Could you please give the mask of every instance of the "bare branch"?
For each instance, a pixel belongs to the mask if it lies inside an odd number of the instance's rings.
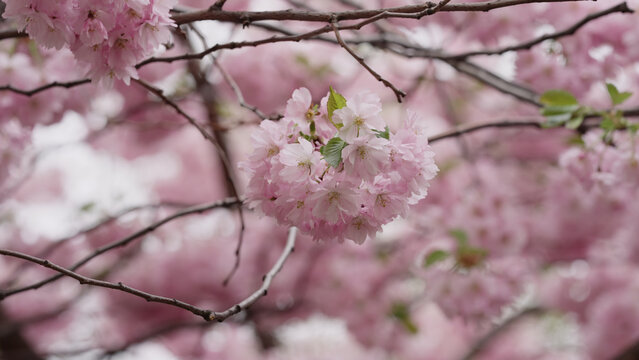
[[[246,309],[255,303],[262,297],[267,295],[268,290],[274,277],[278,274],[287,258],[294,250],[297,232],[297,228],[291,227],[289,230],[287,241],[284,249],[277,261],[268,273],[264,276],[262,286],[247,298],[235,305],[222,312],[216,312],[211,315],[211,319],[221,322],[229,317]]]
[[[175,14],[172,19],[179,25],[204,20],[214,20],[248,25],[256,21],[274,20],[279,21],[289,20],[311,22],[322,22],[329,23],[333,21],[358,20],[379,16],[379,19],[404,17],[415,18],[420,18],[429,14],[429,10],[435,9],[438,4],[431,2],[426,2],[421,4],[379,9],[361,9],[338,12],[323,12],[300,10],[261,11],[257,12],[245,11],[223,11],[211,9]],[[493,0],[482,2],[448,4],[442,7],[437,11],[454,12],[463,12],[488,11],[500,8],[531,3],[586,1],[584,0]]]
[[[6,30],[1,32],[0,33],[0,40],[15,38],[23,38],[28,37],[28,34],[24,32],[16,30]]]
[[[243,95],[241,90],[235,81],[225,69],[224,69],[216,58],[214,58],[214,62],[217,68],[220,72],[227,83],[233,90],[240,106],[253,112],[257,116],[261,119],[278,120],[284,117],[282,114],[275,114],[268,116],[261,111],[256,107],[247,103],[246,102]]]
[[[81,229],[70,235],[51,241],[51,244],[43,249],[38,255],[40,257],[49,257],[54,251],[62,246],[69,241],[81,235],[90,233],[132,212],[145,209],[153,209],[161,207],[187,207],[186,204],[169,203],[163,202],[162,203],[133,206],[122,210],[114,214],[97,221],[93,224]],[[2,285],[4,287],[11,286],[11,284],[15,283],[19,274],[23,272],[25,268],[31,264],[27,262],[17,267],[13,272]]]
[[[56,87],[70,88],[81,85],[86,84],[91,82],[90,78],[78,80],[69,82],[52,82],[30,90],[19,89],[14,87],[10,85],[0,86],[0,91],[9,91],[27,96],[31,96],[37,93]]]
[[[539,95],[532,90],[516,83],[505,79],[486,69],[468,61],[455,61],[451,60],[446,62],[461,73],[465,74],[483,83],[488,85],[501,92],[512,96],[520,100],[539,107],[542,105],[538,100]]]
[[[406,96],[406,93],[401,90],[397,89],[392,83],[385,79],[369,66],[365,63],[364,59],[355,53],[343,40],[338,29],[337,21],[331,22],[331,23],[337,42],[361,65],[377,80],[385,85],[385,86],[390,88],[394,93],[398,102],[400,103],[402,102],[402,98]]]
[[[503,120],[505,121],[488,122],[476,124],[470,124],[457,127],[455,129],[433,136],[429,137],[428,142],[433,143],[448,138],[458,137],[464,134],[471,133],[482,129],[493,128],[525,127],[531,127],[541,129],[543,124],[537,120]]]
[[[488,344],[521,319],[528,316],[538,316],[544,314],[546,310],[539,307],[532,307],[523,310],[508,319],[494,328],[472,346],[468,353],[461,360],[471,360],[485,348]]]
[[[443,59],[460,60],[473,56],[484,55],[499,55],[511,51],[515,51],[528,49],[547,40],[551,40],[575,34],[581,27],[594,20],[614,13],[634,13],[634,11],[628,7],[627,3],[625,1],[602,11],[590,14],[571,26],[561,31],[544,35],[528,41],[515,45],[494,49],[474,51],[451,55],[443,56]]]
[[[154,302],[161,303],[181,308],[201,317],[206,321],[214,320],[221,322],[234,315],[248,308],[256,302],[262,297],[266,295],[273,279],[279,272],[287,258],[293,251],[295,243],[297,229],[293,226],[289,231],[288,238],[284,250],[274,265],[264,278],[262,286],[252,294],[237,304],[222,312],[214,312],[210,310],[200,308],[194,305],[172,298],[151,294],[138,289],[133,288],[120,282],[116,283],[92,278],[79,274],[70,269],[62,267],[47,260],[12,250],[0,249],[0,255],[8,256],[18,258],[35,263],[60,273],[60,276],[66,276],[78,280],[80,284],[107,288],[125,292],[144,299],[149,302]]]
[[[122,239],[103,246],[97,249],[72,265],[68,270],[75,271],[93,259],[103,254],[116,248],[122,247],[127,245],[134,240],[154,231],[161,226],[179,218],[193,214],[199,214],[217,208],[241,205],[241,201],[236,198],[228,198],[223,200],[192,207],[179,211],[156,222]],[[23,292],[37,289],[56,280],[60,279],[63,275],[56,275],[36,283],[23,287],[10,290],[0,291],[0,301],[10,296]]]
[[[162,303],[182,308],[191,312],[196,315],[200,316],[208,321],[211,320],[212,311],[201,309],[195,306],[175,299],[151,294],[131,287],[120,282],[116,283],[91,278],[84,276],[66,268],[62,267],[47,260],[15,251],[0,249],[0,255],[3,255],[18,258],[41,265],[42,266],[53,270],[63,275],[76,279],[83,285],[95,286],[113,289],[129,293],[135,296],[141,297],[149,302],[155,302]]]

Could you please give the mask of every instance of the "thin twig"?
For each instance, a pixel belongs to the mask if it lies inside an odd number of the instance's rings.
[[[107,288],[125,292],[144,299],[149,302],[154,302],[161,303],[181,308],[201,317],[206,321],[210,321],[214,320],[221,322],[234,315],[248,308],[260,299],[261,297],[266,296],[271,283],[274,277],[278,274],[289,255],[293,252],[296,238],[296,228],[292,227],[289,231],[287,242],[281,255],[271,269],[265,276],[261,287],[249,296],[235,305],[224,311],[218,312],[200,308],[194,305],[172,298],[151,294],[124,284],[121,281],[116,283],[92,278],[79,274],[72,270],[53,263],[47,260],[12,250],[0,249],[0,255],[8,256],[21,259],[38,264],[42,266],[58,272],[61,276],[66,276],[78,280],[80,284]]]
[[[63,276],[71,277],[79,281],[83,285],[95,286],[113,289],[129,293],[135,296],[141,297],[149,302],[155,302],[167,304],[185,309],[196,315],[200,316],[207,321],[211,320],[212,311],[202,309],[190,304],[175,299],[151,294],[131,287],[120,282],[114,283],[102,280],[99,280],[84,276],[73,271],[53,263],[48,260],[11,250],[0,249],[0,255],[3,255],[18,258],[34,263],[53,270],[59,273]]]
[[[448,138],[458,137],[464,134],[471,133],[482,129],[493,128],[525,127],[531,127],[541,129],[543,124],[537,120],[506,120],[504,121],[488,122],[484,123],[463,125],[455,128],[455,129],[432,136],[428,138],[428,142],[433,143]]]
[[[402,17],[419,18],[427,15],[428,10],[437,7],[436,3],[426,2],[421,4],[379,9],[373,9],[351,10],[339,12],[325,12],[298,10],[291,9],[274,11],[221,11],[213,9],[179,13],[173,15],[173,20],[178,25],[204,20],[214,20],[242,24],[246,26],[256,21],[274,20],[279,21],[291,20],[297,21],[330,23],[334,19],[338,21],[367,19],[385,13],[380,19]],[[450,12],[467,12],[488,11],[500,8],[532,3],[565,2],[588,1],[586,0],[490,0],[492,1],[446,4],[437,11]]]
[[[294,250],[295,242],[296,240],[297,228],[291,227],[289,230],[287,241],[284,249],[277,261],[268,273],[264,276],[262,286],[247,298],[235,305],[222,312],[216,312],[212,314],[211,318],[218,321],[223,321],[229,317],[246,309],[252,305],[262,297],[267,295],[268,290],[274,277],[278,274],[287,258]]]
[[[86,84],[91,82],[90,78],[78,80],[69,82],[59,82],[55,81],[30,90],[19,89],[14,87],[10,85],[0,86],[0,91],[9,91],[27,96],[31,96],[42,91],[47,90],[51,88],[57,87],[70,88],[81,85]]]
[[[247,103],[246,102],[242,92],[238,85],[228,72],[223,68],[216,57],[213,60],[217,68],[220,72],[227,83],[233,90],[240,106],[251,111],[261,119],[278,120],[284,117],[282,114],[275,114],[268,116],[261,111],[256,107]]]
[[[402,98],[406,96],[406,93],[401,90],[397,89],[393,84],[384,78],[380,75],[368,65],[365,63],[364,59],[355,53],[343,40],[338,29],[337,19],[331,23],[336,39],[340,45],[342,47],[361,65],[376,79],[384,84],[385,86],[390,88],[394,93],[398,102],[400,103],[402,102]]]
[[[122,247],[127,245],[134,240],[154,231],[161,226],[174,220],[189,215],[202,213],[217,208],[241,205],[241,201],[236,198],[228,198],[223,200],[192,207],[179,211],[156,222],[122,239],[105,245],[97,249],[72,265],[69,270],[74,271],[78,269],[95,258],[103,254],[116,248]],[[10,296],[27,291],[37,289],[56,280],[60,279],[63,275],[56,275],[33,284],[26,286],[10,290],[0,291],[0,301]]]
[[[508,319],[491,330],[483,337],[476,342],[469,351],[461,360],[471,360],[483,350],[486,346],[503,332],[505,331],[521,319],[528,316],[537,316],[546,312],[545,309],[538,307],[532,307],[523,310]]]
[[[613,13],[634,13],[634,11],[628,7],[625,1],[614,6],[596,13],[592,13],[566,29],[549,34],[543,35],[531,40],[515,45],[494,49],[473,51],[457,54],[443,56],[443,59],[460,60],[473,56],[484,55],[500,55],[507,52],[529,49],[536,45],[548,40],[552,40],[575,34],[581,27],[594,20]]]
[[[48,257],[57,249],[76,237],[90,233],[132,212],[145,209],[153,209],[166,206],[171,207],[188,207],[184,204],[168,203],[162,203],[133,206],[122,210],[112,215],[106,217],[82,229],[81,229],[70,235],[51,241],[51,244],[38,253],[38,257]],[[10,286],[17,281],[17,276],[24,271],[24,270],[31,263],[27,263],[23,263],[15,269],[11,275],[6,277],[8,280],[3,283],[3,287]]]
[[[15,38],[21,38],[28,37],[28,34],[24,32],[16,30],[8,30],[0,32],[0,40]]]

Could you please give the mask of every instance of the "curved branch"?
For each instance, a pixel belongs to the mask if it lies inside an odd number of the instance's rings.
[[[274,277],[278,274],[289,255],[294,251],[297,232],[297,228],[291,227],[289,230],[287,241],[284,249],[280,256],[269,272],[264,276],[262,286],[244,300],[222,312],[214,312],[211,316],[211,320],[216,320],[220,322],[224,321],[225,319],[246,309],[255,303],[262,297],[267,295],[268,290]]]
[[[402,102],[402,98],[406,96],[405,92],[396,88],[392,83],[384,78],[367,64],[366,63],[363,58],[356,54],[343,40],[338,29],[337,22],[335,21],[331,23],[337,42],[341,45],[340,46],[345,49],[362,67],[363,67],[377,80],[382,83],[387,87],[391,89],[394,93],[398,102],[400,103]]]
[[[442,57],[443,59],[460,60],[473,56],[484,55],[499,55],[511,51],[525,50],[530,48],[547,40],[551,40],[575,34],[581,27],[594,20],[614,13],[634,13],[634,11],[628,7],[627,3],[625,1],[602,11],[590,14],[571,26],[561,31],[544,35],[528,41],[515,45],[489,50],[472,51],[453,55],[446,55]]]
[[[272,20],[281,21],[287,20],[311,22],[324,22],[329,23],[334,20],[338,21],[347,20],[360,20],[375,17],[379,19],[390,18],[414,18],[418,19],[429,14],[429,10],[435,9],[438,4],[431,2],[426,2],[422,4],[378,9],[360,9],[338,12],[325,12],[298,10],[261,11],[257,12],[249,11],[223,11],[213,8],[198,11],[174,14],[173,19],[176,24],[180,25],[203,20],[214,20],[242,24],[246,26],[253,22],[258,21]],[[462,12],[489,11],[494,9],[531,3],[556,2],[573,2],[586,0],[494,0],[482,2],[449,4],[441,7],[438,11],[451,12]]]
[[[484,129],[491,128],[527,127],[542,129],[542,123],[537,120],[506,120],[504,121],[488,122],[476,124],[470,124],[457,127],[452,130],[444,132],[440,134],[429,137],[427,142],[432,143],[448,138],[457,137],[469,133]]]
[[[92,278],[79,274],[70,269],[62,267],[47,260],[12,250],[0,249],[0,255],[17,258],[41,265],[57,272],[62,276],[66,276],[78,280],[80,284],[107,288],[124,292],[144,299],[149,302],[154,302],[161,303],[181,308],[201,317],[206,321],[210,321],[214,320],[221,322],[234,315],[248,308],[256,302],[262,297],[266,295],[273,279],[280,271],[289,255],[293,252],[296,238],[297,229],[293,226],[289,231],[286,244],[283,251],[278,259],[269,272],[264,276],[262,286],[249,296],[237,304],[222,312],[216,312],[209,310],[200,308],[194,305],[172,298],[156,295],[139,290],[119,282],[116,283]]]
[[[0,33],[0,40],[15,38],[23,38],[28,37],[28,34],[22,31],[14,30],[6,30],[1,32]]]
[[[92,81],[89,79],[82,79],[69,82],[59,82],[55,81],[30,90],[19,89],[14,87],[10,85],[0,86],[0,91],[9,91],[27,96],[31,96],[42,91],[52,88],[57,87],[70,88],[81,85],[86,84]]]
[[[235,198],[228,198],[223,200],[197,206],[191,207],[175,213],[156,222],[124,238],[101,247],[97,249],[72,265],[68,270],[75,271],[93,259],[100,255],[116,248],[125,246],[136,239],[154,231],[161,226],[174,220],[187,215],[202,213],[216,208],[240,205],[241,201]],[[37,289],[59,279],[64,275],[56,275],[39,282],[26,286],[10,290],[0,291],[0,301],[10,296],[23,292]]]
[[[78,280],[80,284],[108,288],[126,292],[144,299],[149,302],[155,302],[162,303],[182,308],[191,312],[196,315],[203,317],[207,321],[211,320],[212,311],[201,309],[195,306],[175,299],[151,294],[131,287],[120,282],[116,283],[90,278],[82,275],[44,259],[15,251],[0,249],[0,255],[3,255],[18,258],[34,263],[53,270],[61,274],[61,276],[66,276]]]

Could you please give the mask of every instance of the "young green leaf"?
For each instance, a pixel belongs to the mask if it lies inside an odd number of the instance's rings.
[[[342,150],[348,145],[345,141],[338,137],[333,137],[335,138],[330,139],[326,145],[321,147],[320,152],[324,157],[328,164],[333,167],[338,167],[342,160]]]
[[[562,90],[550,90],[543,93],[540,97],[539,101],[544,105],[548,107],[555,106],[564,106],[579,105],[577,99],[569,92]]]
[[[575,116],[566,122],[565,127],[573,130],[579,128],[583,122],[584,118],[583,116]]]
[[[458,229],[453,229],[449,230],[449,235],[456,239],[457,243],[458,243],[459,247],[464,247],[468,246],[468,238],[467,234],[464,230],[460,229],[456,228]]]
[[[606,83],[606,86],[609,94],[612,101],[613,105],[618,105],[622,103],[632,96],[632,92],[624,92],[620,93],[616,87],[616,86],[610,83]]]
[[[390,136],[389,128],[390,127],[386,126],[384,131],[382,131],[374,129],[371,131],[375,132],[377,137],[379,138],[383,138],[389,140]]]
[[[435,250],[428,254],[425,259],[423,265],[426,269],[427,268],[438,262],[440,262],[444,260],[450,256],[450,255],[451,254],[446,251],[442,250]]]
[[[416,324],[412,320],[410,316],[410,312],[408,307],[405,303],[397,302],[392,305],[391,310],[391,315],[399,321],[405,328],[408,332],[412,334],[416,334],[419,330]]]
[[[329,87],[329,96],[327,104],[327,108],[329,121],[334,125],[339,128],[333,121],[332,117],[335,110],[340,109],[346,106],[346,99],[342,95],[338,93],[331,87]]]

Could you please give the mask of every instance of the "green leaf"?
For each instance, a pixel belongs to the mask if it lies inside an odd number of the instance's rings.
[[[484,249],[476,247],[464,246],[460,246],[457,251],[456,255],[457,265],[467,269],[475,267],[483,263],[484,260],[489,253]]]
[[[438,262],[440,262],[444,260],[450,256],[450,255],[451,254],[446,251],[442,250],[435,250],[426,256],[423,266],[427,268]]]
[[[576,116],[567,121],[565,125],[566,128],[574,130],[575,129],[579,128],[583,122],[584,118],[583,116]]]
[[[333,137],[335,138],[330,139],[326,145],[321,147],[320,152],[324,157],[328,164],[333,167],[338,167],[342,160],[342,149],[348,145],[345,141],[338,137]]]
[[[310,124],[310,129],[311,137],[314,136],[315,136],[316,130],[316,125],[314,121],[311,121]]]
[[[415,323],[411,320],[410,313],[408,306],[406,304],[399,302],[392,304],[391,311],[391,315],[395,318],[404,326],[406,330],[412,334],[416,334],[419,330]]]
[[[604,116],[600,124],[600,127],[604,130],[608,132],[615,130],[616,127],[614,121],[608,116]]]
[[[95,208],[96,204],[95,202],[89,202],[81,206],[80,211],[84,212],[88,212]]]
[[[606,83],[606,85],[607,89],[612,101],[613,105],[618,105],[622,103],[632,96],[632,92],[624,92],[620,93],[616,87],[616,86],[610,83]]]
[[[313,141],[313,137],[303,133],[303,131],[302,133],[300,130],[299,135],[304,138],[308,141],[311,142]]]
[[[453,229],[449,230],[449,235],[456,239],[457,242],[460,247],[467,247],[468,245],[468,238],[467,234],[464,230],[460,229]]]
[[[540,97],[539,101],[543,104],[547,106],[562,106],[579,105],[578,101],[571,93],[563,90],[550,90],[543,93]]]
[[[542,115],[547,117],[559,115],[569,115],[578,110],[581,107],[578,105],[553,105],[542,108],[541,113]]]
[[[390,127],[386,126],[384,131],[373,129],[373,132],[375,132],[377,137],[379,138],[383,138],[389,140],[390,136],[389,128]]]
[[[342,95],[338,93],[331,87],[329,87],[329,92],[330,92],[327,104],[328,116],[330,122],[339,129],[341,124],[335,124],[332,119],[333,113],[335,110],[343,108],[346,106],[346,99]]]

